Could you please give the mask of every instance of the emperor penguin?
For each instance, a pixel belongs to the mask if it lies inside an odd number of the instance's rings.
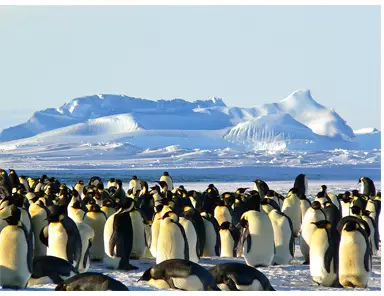
[[[315,201],[319,201],[321,204],[323,206],[325,202],[332,202],[331,200],[325,191],[320,191],[322,192],[318,192],[316,196]]]
[[[19,175],[19,180],[20,184],[22,184],[27,192],[31,191],[30,190],[30,188],[26,177],[21,175],[20,177]]]
[[[0,233],[0,284],[2,288],[19,289],[25,288],[31,275],[32,269],[33,247],[32,242],[27,230],[21,221],[21,211],[14,205],[11,210],[11,215],[5,219],[7,225]]]
[[[140,180],[138,180],[137,176],[132,176],[131,180],[130,180],[128,189],[132,189],[133,191],[133,195],[137,194],[136,193],[136,192],[140,192],[141,190],[141,184]]]
[[[344,287],[355,287],[364,288],[367,286],[372,270],[372,255],[371,253],[368,235],[361,225],[355,221],[347,219],[344,224],[341,225],[341,236],[339,248],[339,282]]]
[[[81,197],[85,196],[83,195],[83,191],[85,186],[83,181],[81,180],[80,180],[75,184],[74,189],[75,190],[76,190],[80,197]]]
[[[294,257],[295,245],[295,240],[293,232],[293,227],[292,222],[288,216],[279,211],[274,209],[268,215],[271,221],[273,229],[274,239],[275,252],[274,257],[272,263],[276,265],[285,265],[289,264]]]
[[[197,234],[198,246],[198,251],[197,255],[200,259],[204,251],[206,237],[204,220],[198,211],[192,207],[188,206],[185,206],[183,210],[183,217],[186,219],[190,220],[193,224]]]
[[[350,211],[352,198],[350,197],[350,193],[351,192],[347,191],[342,195],[341,201],[340,199],[341,210],[341,214],[342,218],[350,215]]]
[[[68,209],[68,217],[72,219],[73,221],[77,223],[81,223],[84,221],[84,217],[86,213],[87,212],[82,209],[84,208],[79,200],[75,200],[71,206],[69,204]]]
[[[67,279],[79,273],[69,262],[61,258],[56,257],[52,256],[39,256],[33,258],[33,263],[32,274],[28,282],[28,286],[40,285],[47,284],[60,284]]]
[[[240,231],[229,222],[228,221],[222,223],[219,228],[220,240],[221,244],[220,253],[220,257],[223,257],[232,258],[236,257],[236,248],[238,244],[238,242],[240,238]]]
[[[29,208],[29,212],[31,216],[31,220],[33,228],[35,246],[34,244],[34,257],[43,256],[45,256],[47,251],[47,247],[40,241],[40,233],[42,229],[48,225],[47,219],[49,215],[49,211],[48,209],[41,200],[39,200],[34,203],[31,203],[31,204]]]
[[[297,189],[297,195],[307,195],[308,193],[308,183],[307,176],[304,174],[299,174],[295,179],[294,186],[292,187]]]
[[[183,227],[179,222],[178,216],[173,212],[168,212],[162,216],[162,220],[160,226],[160,230],[158,238],[157,246],[156,259],[156,265],[166,260],[173,259],[180,259],[189,260],[189,246],[185,231]]]
[[[341,218],[341,216],[340,212],[337,207],[332,202],[326,201],[323,205],[323,211],[326,217],[326,220],[330,223],[333,228],[336,228]]]
[[[92,227],[87,224],[83,222],[81,223],[77,223],[76,221],[76,225],[78,229],[80,235],[81,241],[82,249],[79,267],[78,266],[78,271],[81,273],[87,272],[90,266],[90,251],[95,234],[95,233]]]
[[[289,190],[288,195],[284,200],[283,204],[282,209],[281,211],[285,214],[291,219],[293,226],[294,233],[295,237],[298,237],[301,226],[301,215],[300,200],[297,195],[298,194],[298,190],[297,188],[293,188]]]
[[[174,189],[173,184],[173,180],[171,176],[170,176],[168,172],[164,172],[162,176],[160,177],[160,181],[165,181],[167,184],[167,186],[169,190],[173,190]]]
[[[212,274],[203,267],[191,261],[180,259],[171,259],[162,262],[146,270],[138,281],[145,281],[151,286],[162,289],[173,289],[189,291],[220,291]]]
[[[367,196],[375,196],[376,194],[376,190],[374,182],[369,178],[367,177],[361,177],[359,180],[360,187],[359,192],[361,194],[363,194]]]
[[[110,178],[107,183],[107,188],[116,187],[117,187],[116,183],[116,179],[114,178]]]
[[[271,285],[267,277],[261,272],[255,268],[242,263],[231,262],[229,263],[218,264],[208,270],[213,276],[219,288],[223,291],[276,291]]]
[[[77,268],[79,267],[82,249],[80,233],[74,221],[64,214],[64,207],[53,205],[48,208],[50,213],[48,220],[49,224],[40,231],[40,239],[47,247],[47,255],[61,258],[66,260]]]
[[[254,190],[256,190],[259,194],[262,201],[266,195],[269,191],[269,187],[268,187],[267,183],[262,180],[258,179],[257,178],[254,182],[253,180],[254,186]]]
[[[206,212],[199,213],[203,219],[204,223],[206,237],[205,238],[205,243],[203,252],[202,257],[207,257],[220,256],[220,248],[221,246],[219,230],[219,226],[216,220],[211,214]]]
[[[275,191],[271,190],[269,190],[266,195],[265,198],[268,198],[270,200],[274,200],[278,205],[281,210],[281,208],[283,203],[283,199],[279,198],[279,197]]]
[[[377,225],[378,225],[378,218],[380,214],[381,210],[381,194],[379,191],[378,195],[373,198],[368,199],[367,206],[366,204],[365,210],[367,210],[370,212],[370,216],[373,218]]]
[[[113,206],[113,202],[110,200],[103,200],[101,209],[105,214],[107,218],[108,219],[111,215],[115,213],[116,211]]]
[[[247,264],[254,267],[271,265],[275,254],[274,239],[274,233],[272,223],[268,215],[259,207],[258,211],[252,210],[246,212],[241,216],[240,224],[242,227],[241,236],[237,252],[242,251],[243,255]]]
[[[85,273],[78,274],[66,280],[57,286],[56,285],[55,291],[130,291],[124,284],[117,280],[101,273],[91,272],[87,272]]]
[[[10,171],[8,175],[9,181],[12,188],[12,192],[15,192],[15,189],[19,187],[20,183],[19,178],[15,170],[11,169],[8,171]]]
[[[225,205],[224,201],[220,200],[214,210],[214,216],[217,221],[218,225],[220,225],[224,222],[228,222],[232,223],[232,217],[230,212],[227,206]]]
[[[84,223],[88,224],[94,231],[94,237],[90,251],[90,257],[91,261],[102,261],[104,257],[104,229],[107,219],[105,213],[101,211],[100,207],[97,205],[92,205],[89,210],[84,217]]]
[[[196,230],[194,225],[191,219],[188,219],[183,216],[179,216],[179,224],[183,226],[188,243],[189,251],[189,260],[193,262],[198,263],[200,258],[197,230]]]
[[[305,215],[301,226],[300,247],[302,253],[304,258],[304,264],[310,264],[310,243],[313,233],[316,229],[314,222],[318,222],[327,219],[319,201],[314,201],[311,206],[307,211]]]
[[[361,218],[369,225],[370,231],[369,240],[371,245],[371,249],[372,255],[376,255],[379,249],[379,239],[377,227],[376,223],[372,217],[370,216],[370,212],[366,210],[364,210],[363,209]]]
[[[133,230],[130,212],[133,208],[134,204],[132,199],[127,198],[122,203],[118,211],[110,216],[105,223],[104,232],[104,243],[105,255],[104,262],[109,268],[123,270],[127,270],[138,269],[129,263],[130,258],[133,245]]]
[[[145,240],[145,230],[144,225],[143,218],[140,212],[134,207],[129,211],[129,212],[131,219],[133,234],[133,242],[131,254],[131,259],[138,259],[144,256],[145,248],[146,247]]]
[[[326,220],[322,220],[317,222],[311,222],[316,226],[316,230],[313,232],[310,243],[310,272],[313,282],[319,285],[330,287],[338,286],[338,251],[340,238],[336,229]]]

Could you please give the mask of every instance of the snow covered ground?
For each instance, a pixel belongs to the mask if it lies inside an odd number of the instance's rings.
[[[381,288],[381,249],[379,254],[373,257],[373,268],[367,289],[351,289],[331,288],[323,287],[312,284],[308,265],[302,265],[303,259],[300,249],[298,240],[296,240],[295,257],[290,265],[271,266],[258,269],[266,275],[275,289],[279,291],[314,291],[318,290],[339,291],[367,291],[379,291]],[[155,259],[147,259],[133,260],[130,262],[140,269],[127,272],[107,270],[102,263],[92,263],[90,271],[101,272],[114,278],[124,283],[131,291],[150,291],[155,289],[141,282],[137,282],[144,271],[155,264]],[[309,180],[309,195],[311,199],[318,192],[321,185],[326,183],[329,192],[338,193],[357,188],[357,182],[353,181],[345,181]],[[220,192],[229,191],[233,191],[241,187],[251,187],[254,185],[249,182],[213,182]],[[206,268],[229,261],[244,262],[244,258],[225,258],[214,257],[210,258],[202,258],[199,263]],[[267,181],[270,188],[281,193],[286,193],[293,185],[293,180],[287,181]],[[205,190],[207,186],[210,182],[195,182],[185,183],[183,184],[187,190]],[[39,286],[30,287],[26,290],[36,291],[45,290],[53,290],[56,285],[41,285]],[[375,182],[377,190],[381,190],[381,182]],[[182,184],[176,182],[175,186]],[[126,182],[123,187],[127,188]],[[60,175],[56,176],[60,179]]]

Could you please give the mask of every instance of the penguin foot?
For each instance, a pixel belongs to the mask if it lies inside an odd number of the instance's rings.
[[[120,270],[126,270],[124,271],[135,270],[139,268],[135,266],[134,266],[129,263],[124,263],[126,264],[120,264],[118,268]]]
[[[301,264],[305,265],[309,265],[310,264],[308,260],[305,261]]]

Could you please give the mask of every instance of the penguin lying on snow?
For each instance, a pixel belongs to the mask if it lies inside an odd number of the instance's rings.
[[[79,273],[69,262],[63,259],[57,257],[51,256],[41,256],[33,258],[33,262],[32,275],[28,282],[28,286],[38,285],[45,284],[61,284],[65,280]]]
[[[267,277],[261,272],[255,268],[242,263],[232,262],[234,263],[229,263],[219,264],[214,267],[210,268],[209,271],[215,279],[217,284],[221,290],[240,291],[276,291],[271,285]]]
[[[79,274],[72,277],[60,284],[55,288],[55,291],[128,291],[128,289],[125,285],[118,281],[110,277],[100,273],[92,272],[87,272],[85,273]]]
[[[219,291],[214,278],[205,268],[191,261],[179,259],[171,259],[162,262],[145,271],[139,281],[145,281],[150,285],[157,288],[166,289],[173,289],[193,291]]]

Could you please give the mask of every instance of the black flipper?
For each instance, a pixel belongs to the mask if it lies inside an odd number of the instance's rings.
[[[87,249],[84,255],[83,262],[83,268],[86,268],[86,266],[90,257],[89,258],[90,254],[90,249],[92,245],[91,241],[89,241],[89,244]]]
[[[359,231],[364,238],[367,246],[364,256],[364,266],[366,271],[369,272],[370,265],[371,267],[372,265],[372,251],[369,244],[369,236],[365,233],[367,232],[362,231],[362,229],[358,228],[357,231]]]
[[[76,262],[75,268],[78,269],[80,265],[82,249],[81,238],[79,231],[74,221],[73,220],[66,216],[63,220],[60,221],[67,232],[68,238],[66,249],[68,262],[70,262],[72,265],[75,260]]]
[[[39,237],[40,241],[46,246],[48,247],[48,237],[45,237],[44,233],[44,229],[48,228],[48,226],[46,226],[42,228],[40,232]]]

